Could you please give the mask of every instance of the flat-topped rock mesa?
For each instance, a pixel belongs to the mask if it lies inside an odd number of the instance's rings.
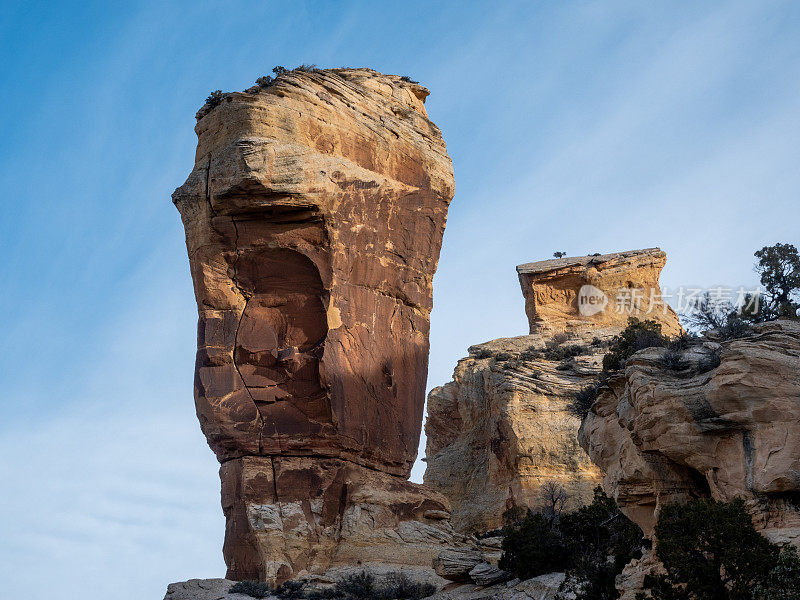
[[[432,286],[454,183],[452,165],[439,129],[427,118],[424,103],[428,90],[405,79],[364,69],[286,71],[267,85],[223,96],[198,112],[195,169],[172,196],[183,220],[199,315],[195,387],[196,410],[203,432],[222,465],[223,505],[227,520],[224,552],[230,578],[280,581],[304,570],[323,569],[342,553],[355,560],[393,556],[400,562],[428,562],[437,551],[431,537],[446,536],[448,506],[441,496],[405,481],[416,457],[425,397]],[[383,544],[402,544],[404,534],[415,550],[396,551]]]
[[[549,481],[561,485],[570,496],[570,508],[591,502],[593,489],[600,483],[603,474],[576,441],[580,421],[568,408],[577,391],[593,382],[600,372],[608,341],[626,326],[629,314],[581,317],[577,307],[579,288],[590,283],[608,291],[621,283],[628,289],[652,288],[659,294],[658,275],[665,262],[665,253],[655,249],[596,256],[543,261],[518,267],[532,333],[522,337],[504,338],[471,347],[468,356],[457,362],[452,381],[431,391],[428,398],[427,438],[425,484],[447,496],[453,508],[453,527],[464,532],[482,532],[501,526],[503,511],[514,506],[537,507],[543,503],[543,488]],[[667,333],[682,330],[672,309],[659,312],[658,319]],[[616,306],[609,304],[603,310],[613,312]]]
[[[517,271],[525,302],[525,311],[528,318],[531,334],[540,331],[549,333],[572,332],[610,328],[619,330],[625,327],[630,316],[661,322],[664,334],[673,335],[682,332],[674,311],[661,298],[659,276],[666,263],[666,254],[657,247],[616,253],[559,258],[519,265]]]
[[[677,370],[664,366],[664,349],[651,348],[639,352],[629,359],[624,373],[610,379],[582,424],[579,439],[591,458],[605,472],[604,489],[619,504],[621,511],[643,528],[646,535],[652,536],[660,506],[672,502],[683,502],[696,496],[728,501],[740,496],[745,499],[757,529],[776,542],[800,543],[800,410],[800,321],[780,320],[753,326],[752,336],[720,342],[708,341],[691,347],[683,354],[684,367]]]

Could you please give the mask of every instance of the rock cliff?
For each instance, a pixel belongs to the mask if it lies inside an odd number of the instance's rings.
[[[625,371],[610,380],[582,424],[579,439],[593,461],[605,472],[604,489],[617,500],[622,511],[652,536],[660,505],[696,497],[710,497],[727,501],[739,496],[746,499],[756,527],[774,541],[800,543],[800,344],[800,321],[781,320],[755,325],[751,336],[727,341],[706,341],[688,348],[678,369],[665,367],[664,349],[646,349],[629,358]]]
[[[428,398],[427,439],[425,484],[443,493],[452,503],[454,528],[465,532],[484,531],[500,526],[503,511],[514,506],[535,506],[541,502],[542,487],[550,481],[562,485],[571,497],[571,507],[592,501],[592,489],[601,482],[602,474],[576,442],[580,421],[568,410],[572,397],[598,375],[608,341],[626,326],[629,315],[659,320],[667,333],[681,330],[673,310],[657,304],[660,294],[658,278],[667,258],[658,248],[611,254],[550,260],[517,266],[531,328],[531,335],[500,339],[471,347],[468,356],[457,363],[452,381],[431,391]],[[635,306],[617,305],[615,299],[619,288],[638,291],[630,296],[641,299]],[[596,310],[581,309],[581,298],[590,292],[597,299]]]
[[[429,92],[420,85],[365,69],[287,71],[267,85],[219,97],[198,113],[195,168],[172,198],[182,216],[199,314],[195,390],[196,411],[205,436],[221,463],[222,499],[227,522],[224,552],[230,578],[281,581],[303,571],[319,570],[337,562],[371,559],[428,565],[449,532],[447,501],[436,493],[406,481],[417,452],[424,402],[432,289],[449,203],[454,193],[453,170],[439,129],[427,118],[424,101]]]

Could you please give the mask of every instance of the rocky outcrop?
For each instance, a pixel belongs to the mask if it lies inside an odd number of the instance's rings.
[[[800,382],[800,321],[781,320],[755,325],[751,336],[728,341],[707,341],[687,349],[677,369],[665,366],[663,349],[646,349],[629,358],[625,372],[611,379],[584,421],[578,437],[593,461],[605,471],[604,488],[616,500],[622,511],[652,536],[660,505],[696,497],[710,497],[727,501],[739,496],[745,498],[756,527],[774,541],[800,543]]]
[[[608,255],[558,259],[523,265],[517,268],[531,319],[531,335],[500,339],[471,347],[469,356],[458,362],[452,381],[431,391],[428,398],[427,439],[425,484],[443,493],[452,503],[454,528],[466,532],[485,531],[500,526],[503,511],[514,506],[535,506],[543,502],[543,487],[551,481],[565,488],[570,498],[568,509],[591,501],[593,488],[601,482],[602,474],[578,444],[576,435],[581,421],[568,410],[574,395],[598,376],[608,341],[626,326],[629,315],[658,319],[667,333],[681,330],[673,310],[660,308],[631,314],[609,303],[592,315],[582,315],[579,304],[582,287],[591,285],[610,294],[615,285],[623,284],[626,290],[653,290],[652,295],[659,298],[658,275],[665,262],[665,254],[656,248]]]
[[[621,329],[625,327],[629,316],[661,322],[663,334],[674,335],[682,331],[674,311],[662,300],[659,277],[666,262],[666,254],[657,247],[602,255],[598,254],[581,257],[566,257],[519,265],[517,271],[525,302],[525,309],[531,333],[582,332],[607,328]]]
[[[565,573],[551,573],[523,581],[517,579],[484,585],[468,584],[450,584],[433,595],[428,597],[432,600],[574,600],[575,596],[573,592],[564,590]],[[164,600],[247,600],[250,596],[229,592],[236,582],[224,579],[195,579],[187,581],[169,584]],[[358,569],[343,571],[334,568],[331,578],[306,581],[304,591],[309,596],[308,592],[324,595],[334,581],[344,575],[362,572]],[[444,582],[413,570],[403,570],[402,573],[412,581],[431,583],[440,589]],[[372,573],[379,580],[388,574],[384,571],[367,569],[367,573]],[[265,600],[278,600],[278,596],[272,594],[267,596]]]
[[[429,91],[416,84],[366,69],[310,70],[286,72],[269,85],[226,95],[198,113],[195,169],[172,197],[183,218],[199,316],[195,388],[197,414],[204,434],[220,461],[226,526],[225,554],[229,578],[283,580],[300,572],[367,557],[393,557],[402,563],[428,561],[437,541],[449,535],[447,500],[435,493],[405,481],[417,452],[424,401],[432,288],[448,207],[454,191],[452,167],[439,130],[427,117],[423,102]]]

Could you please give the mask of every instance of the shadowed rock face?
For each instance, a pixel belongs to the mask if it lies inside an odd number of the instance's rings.
[[[600,371],[607,342],[627,325],[628,311],[617,313],[613,292],[622,285],[624,289],[653,290],[653,297],[660,296],[659,275],[667,259],[658,248],[605,255],[564,258],[517,266],[531,328],[531,335],[496,340],[470,347],[469,356],[458,361],[452,381],[429,392],[428,406],[425,484],[444,494],[452,503],[454,528],[465,532],[484,531],[501,526],[503,511],[514,506],[535,507],[543,502],[542,487],[550,481],[561,485],[570,496],[569,510],[592,500],[593,489],[602,480],[602,473],[579,445],[576,437],[580,422],[569,410],[569,404],[580,389],[594,381]],[[592,285],[612,297],[605,309],[587,317],[578,310],[579,292],[584,285]],[[638,317],[658,319],[666,333],[682,331],[673,310],[640,303]],[[563,358],[563,349],[581,347],[576,356]]]
[[[452,168],[439,129],[428,120],[424,105],[427,89],[364,68],[285,73],[269,88],[227,95],[218,107],[198,113],[198,145],[194,170],[172,197],[183,219],[199,315],[195,389],[196,410],[206,439],[222,463],[223,488],[231,489],[231,473],[242,471],[244,457],[267,473],[274,469],[274,456],[337,460],[345,485],[324,502],[325,510],[341,520],[349,502],[346,482],[361,481],[360,469],[371,469],[390,477],[406,478],[415,459],[420,435],[427,369],[429,316],[432,305],[432,283],[454,186]],[[266,521],[250,518],[232,528],[230,516],[225,549],[232,577],[274,578],[307,568],[314,562],[294,560],[288,551],[280,556],[256,544],[256,529]],[[298,476],[295,488],[289,482],[263,501],[275,505],[307,499],[311,490],[334,488]],[[311,510],[306,539],[319,536]],[[274,526],[296,533],[296,524],[279,520]],[[336,549],[328,548],[317,562],[331,561]],[[302,474],[319,472],[321,467],[303,463]],[[247,495],[240,489],[232,497],[231,508]]]

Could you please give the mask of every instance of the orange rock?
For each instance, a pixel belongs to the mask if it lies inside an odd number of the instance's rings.
[[[421,86],[366,69],[290,71],[268,87],[228,94],[216,108],[207,106],[198,113],[198,145],[194,170],[172,197],[183,218],[199,316],[195,390],[196,407],[202,430],[223,466],[223,488],[229,488],[228,473],[237,459],[248,457],[304,457],[345,461],[352,468],[372,469],[404,485],[416,456],[421,427],[428,358],[429,313],[432,307],[432,280],[437,264],[448,206],[454,192],[452,165],[438,128],[427,117],[423,103],[428,91]],[[278,577],[278,562],[291,570],[309,568],[312,562],[297,562],[288,548],[280,560],[257,545],[229,515],[226,554],[232,576]]]

